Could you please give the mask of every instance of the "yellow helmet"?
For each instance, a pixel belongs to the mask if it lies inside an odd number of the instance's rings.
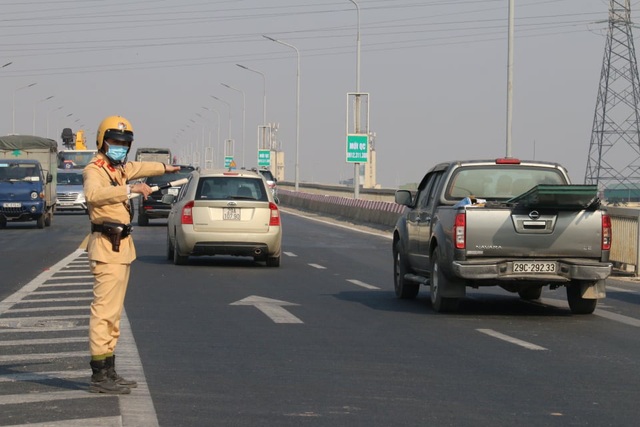
[[[105,139],[114,139],[120,141],[131,143],[133,140],[133,129],[130,122],[125,118],[121,116],[109,116],[101,122],[98,128],[96,142],[98,151],[102,148]]]

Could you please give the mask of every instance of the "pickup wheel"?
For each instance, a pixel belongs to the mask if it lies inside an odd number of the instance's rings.
[[[566,286],[567,299],[570,309],[573,314],[592,314],[596,307],[597,303],[597,299],[591,299],[583,298],[581,294],[581,282],[575,281]],[[593,283],[589,283],[590,285]]]
[[[521,299],[529,301],[536,300],[540,299],[542,292],[542,287],[532,287],[524,289],[518,291],[518,293]]]
[[[459,298],[452,298],[442,297],[441,290],[449,284],[449,280],[445,275],[440,266],[438,254],[437,255],[437,248],[432,255],[432,267],[430,281],[430,297],[433,309],[437,312],[446,312],[457,311],[459,304]]]
[[[396,297],[403,299],[412,299],[416,297],[419,291],[419,283],[407,281],[404,277],[407,272],[407,266],[405,258],[402,251],[402,246],[399,240],[394,247],[394,286]]]

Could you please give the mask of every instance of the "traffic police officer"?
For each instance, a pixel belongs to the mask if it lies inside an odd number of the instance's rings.
[[[156,162],[126,162],[133,138],[133,130],[129,121],[122,116],[109,116],[102,121],[97,132],[97,154],[83,170],[84,188],[91,224],[91,232],[87,248],[91,271],[94,276],[93,297],[91,308],[89,334],[92,374],[89,391],[98,393],[127,394],[138,383],[123,378],[116,373],[114,352],[120,333],[120,322],[130,271],[130,266],[136,255],[131,233],[129,199],[132,193],[138,193],[145,198],[153,191],[145,183],[127,184],[128,181],[143,177],[161,175],[166,172],[177,172],[179,167]]]

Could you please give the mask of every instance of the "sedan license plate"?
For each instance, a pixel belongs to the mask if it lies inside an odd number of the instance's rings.
[[[546,262],[528,261],[523,262],[513,262],[513,273],[547,273],[551,274],[556,273],[557,269],[557,262]]]
[[[21,207],[21,203],[13,202],[6,202],[8,203],[3,203],[3,207],[6,208],[19,208]]]
[[[223,220],[240,220],[240,209],[236,208],[223,208]]]

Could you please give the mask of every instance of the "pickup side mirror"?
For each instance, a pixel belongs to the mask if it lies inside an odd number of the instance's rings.
[[[412,206],[412,196],[410,191],[408,190],[397,190],[395,193],[395,203],[409,207]]]
[[[164,194],[161,199],[161,202],[165,204],[172,204],[174,203],[176,199],[176,195],[172,194]]]

